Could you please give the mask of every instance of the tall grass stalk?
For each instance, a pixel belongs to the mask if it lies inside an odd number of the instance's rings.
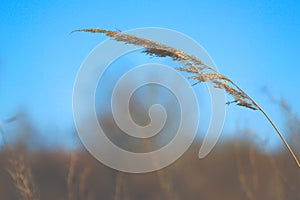
[[[120,32],[100,29],[83,29],[70,32],[78,32],[102,33],[118,41],[143,47],[144,49],[143,53],[154,56],[161,57],[170,57],[175,61],[180,62],[183,66],[176,69],[182,71],[187,72],[194,75],[188,78],[198,81],[195,84],[203,82],[211,82],[215,88],[223,89],[224,90],[233,97],[233,101],[228,102],[228,104],[234,103],[239,106],[245,107],[254,110],[259,110],[265,117],[272,126],[279,136],[295,161],[298,167],[300,168],[300,163],[297,157],[288,143],[273,121],[271,119],[258,103],[255,101],[236,84],[231,80],[225,76],[221,74],[211,67],[206,65],[200,60],[197,57],[189,55],[182,51],[155,41]]]

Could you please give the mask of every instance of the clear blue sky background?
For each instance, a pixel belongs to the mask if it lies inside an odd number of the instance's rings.
[[[61,132],[74,128],[72,114],[72,89],[76,74],[83,60],[94,47],[106,38],[105,36],[85,34],[69,35],[70,31],[76,29],[93,27],[98,28],[126,30],[141,27],[162,27],[177,30],[193,38],[207,50],[217,65],[220,71],[235,81],[260,103],[280,125],[284,129],[281,116],[282,112],[266,98],[261,91],[262,86],[267,86],[275,97],[285,97],[295,112],[300,113],[299,101],[300,97],[298,90],[299,86],[300,62],[299,58],[300,46],[300,1],[294,1],[190,1],[41,1],[26,1],[2,0],[0,8],[1,29],[0,34],[1,47],[0,52],[0,119],[4,119],[16,113],[21,109],[26,111],[38,128],[43,129],[54,127]],[[236,127],[235,120],[246,113],[243,108],[234,108],[230,106],[227,116],[226,126],[229,130]],[[256,122],[264,120],[249,110],[249,118],[244,117],[240,122],[248,126],[265,126]],[[261,131],[271,131],[270,127],[266,125]]]

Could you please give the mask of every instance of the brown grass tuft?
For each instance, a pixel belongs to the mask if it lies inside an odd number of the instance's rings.
[[[38,199],[35,186],[29,164],[26,161],[24,155],[20,152],[15,152],[7,143],[5,139],[4,129],[3,131],[2,126],[3,126],[16,120],[17,120],[18,117],[12,117],[0,123],[0,132],[2,136],[5,147],[7,150],[9,158],[8,159],[8,167],[6,167],[6,170],[13,182],[21,197],[21,199],[26,200],[33,200]]]
[[[11,156],[8,161],[10,166],[6,168],[6,170],[12,179],[16,188],[17,188],[20,193],[20,196],[25,200],[32,200],[37,199],[35,193],[35,185],[34,187],[32,176],[29,165],[25,162],[23,155],[18,155],[10,153],[12,155]]]

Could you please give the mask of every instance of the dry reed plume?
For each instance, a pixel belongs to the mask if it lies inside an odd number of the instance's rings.
[[[82,29],[73,31],[70,33],[78,32],[102,33],[118,41],[143,47],[144,49],[143,53],[154,56],[161,57],[170,57],[175,61],[179,62],[184,65],[177,69],[181,71],[187,72],[193,74],[190,78],[198,81],[195,84],[203,82],[208,82],[212,83],[215,88],[223,89],[234,98],[233,101],[228,102],[228,104],[235,103],[236,105],[252,109],[253,110],[258,110],[266,117],[269,122],[273,127],[278,134],[290,153],[300,169],[300,163],[290,146],[285,139],[277,127],[264,110],[246,93],[236,84],[231,80],[225,76],[221,74],[211,67],[206,65],[200,60],[196,57],[189,55],[182,51],[174,48],[155,41],[138,37],[133,35],[127,34],[121,32],[105,30],[101,29]]]

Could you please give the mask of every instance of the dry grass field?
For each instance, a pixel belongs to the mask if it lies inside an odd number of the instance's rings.
[[[88,152],[81,150],[74,154],[61,151],[27,152],[23,147],[18,149],[13,153],[6,151],[1,151],[0,164],[0,186],[1,200],[20,199],[67,199],[71,200],[84,199],[182,199],[238,199],[281,199],[292,200],[300,198],[299,186],[300,182],[300,174],[298,168],[286,151],[275,154],[271,154],[258,150],[255,146],[244,141],[236,141],[219,144],[208,157],[202,160],[197,159],[197,155],[199,146],[197,141],[180,159],[170,166],[162,170],[145,174],[128,174],[115,171],[103,165],[92,157]]]

